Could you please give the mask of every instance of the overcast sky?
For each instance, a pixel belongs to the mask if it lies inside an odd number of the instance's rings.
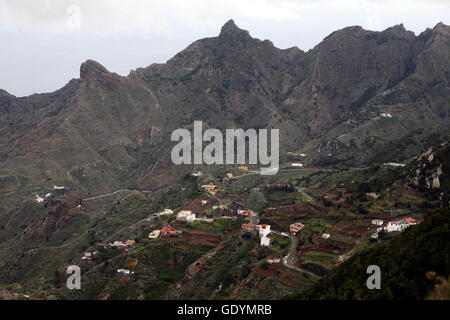
[[[265,0],[26,0],[0,0],[0,87],[17,96],[53,91],[61,87],[71,79],[79,77],[79,64],[88,59],[94,59],[112,71],[126,76],[131,69],[147,66],[156,62],[164,62],[195,40],[218,35],[223,24],[232,17],[240,28],[249,30],[253,37],[272,40],[277,47],[284,48],[296,46],[305,51],[317,45],[322,39],[335,30],[352,25],[361,25],[366,29],[380,31],[390,26],[401,23],[408,29],[418,34],[428,27],[432,29],[439,21],[450,25],[450,0]]]

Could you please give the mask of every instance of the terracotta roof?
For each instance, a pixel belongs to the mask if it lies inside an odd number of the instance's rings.
[[[164,227],[159,231],[163,233],[168,232],[172,232],[176,231],[176,230],[168,226]]]

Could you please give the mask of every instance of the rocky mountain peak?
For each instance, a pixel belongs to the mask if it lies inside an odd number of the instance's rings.
[[[439,22],[433,29],[433,31],[438,34],[446,36],[450,36],[450,26],[443,24],[445,23]]]
[[[407,31],[404,26],[403,23],[401,23],[388,28],[385,30],[383,31],[385,32],[398,33],[402,33],[407,32]]]
[[[251,38],[249,32],[246,30],[240,29],[235,23],[233,19],[231,19],[221,28],[221,32],[219,36],[220,37],[232,37],[247,38]]]
[[[408,30],[404,27],[403,23],[401,23],[388,28],[385,30],[381,32],[381,34],[386,35],[388,35],[396,39],[406,39],[414,42],[415,36],[414,32]]]
[[[102,75],[103,74],[109,74],[109,71],[103,66],[99,63],[93,60],[88,60],[82,64],[80,68],[80,77],[83,79],[89,79],[96,78]]]

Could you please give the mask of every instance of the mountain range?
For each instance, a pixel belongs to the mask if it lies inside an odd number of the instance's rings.
[[[450,139],[450,27],[442,23],[417,35],[398,24],[381,32],[366,30],[358,26],[347,27],[332,33],[311,50],[305,52],[296,47],[285,49],[276,48],[271,41],[255,39],[231,20],[222,27],[219,36],[196,41],[165,63],[136,69],[126,77],[110,72],[98,62],[89,60],[80,65],[80,78],[71,80],[56,92],[16,97],[0,89],[0,238],[7,243],[0,250],[0,266],[9,265],[0,274],[0,284],[26,279],[35,283],[44,270],[25,271],[23,266],[32,262],[39,264],[50,259],[60,267],[77,254],[97,241],[103,241],[126,226],[130,226],[145,218],[149,210],[193,200],[198,194],[195,183],[185,177],[195,166],[173,166],[170,157],[172,131],[178,128],[190,128],[195,120],[202,120],[205,127],[222,129],[233,128],[280,128],[281,163],[286,163],[301,153],[308,156],[302,160],[306,167],[335,171],[364,168],[388,162],[402,162],[422,154],[432,146]],[[426,164],[427,155],[414,160],[423,163],[415,174],[408,173],[410,183],[436,189],[435,178],[448,170],[442,161],[440,169]],[[85,199],[125,189],[138,191],[116,201],[89,207],[89,214],[71,212]],[[24,251],[45,247],[34,259],[24,254],[20,258],[12,248],[17,247]],[[62,256],[49,254],[56,248],[65,248]],[[155,200],[145,200],[145,193],[155,193]]]
[[[17,98],[4,91],[0,92],[0,162],[2,194],[29,194],[29,186],[38,187],[48,182],[62,184],[84,193],[99,193],[129,184],[144,188],[164,185],[179,175],[171,168],[169,135],[173,129],[192,125],[194,120],[202,120],[207,126],[215,128],[280,128],[282,152],[301,151],[309,153],[311,164],[332,165],[339,163],[354,166],[375,162],[402,160],[425,150],[430,143],[437,143],[449,128],[450,28],[441,23],[417,36],[400,25],[378,32],[368,31],[356,26],[342,29],[331,34],[310,51],[304,52],[297,48],[278,49],[268,40],[262,41],[252,38],[248,32],[239,29],[231,19],[223,27],[218,37],[198,40],[164,64],[157,64],[134,70],[126,78],[110,72],[98,63],[90,60],[81,65],[79,79],[74,79],[56,92]]]

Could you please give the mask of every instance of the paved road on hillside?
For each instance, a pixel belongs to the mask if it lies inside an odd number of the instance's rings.
[[[306,188],[304,188],[296,187],[296,188],[298,192],[303,194],[308,200],[306,201],[310,201],[314,200],[313,197],[312,197],[308,194],[306,192]]]
[[[154,191],[138,190],[120,189],[113,192],[108,193],[96,196],[83,199],[81,200],[86,201],[90,201],[107,197],[112,196],[119,193],[129,192],[136,191],[144,193],[151,193]],[[279,172],[285,172],[290,171],[288,172],[301,171],[321,170],[324,171],[337,171],[339,170],[331,169],[326,169],[306,168],[303,168],[299,169],[280,169]],[[255,175],[259,175],[261,171],[249,171],[248,173],[238,176],[232,178],[229,180],[239,179],[248,176]],[[219,198],[208,193],[208,196],[218,201],[220,206],[222,203],[220,199]],[[310,199],[312,199],[310,196],[303,191],[298,191],[303,193],[304,195]]]
[[[297,248],[299,240],[298,239],[296,236],[290,235],[291,243],[290,249],[288,255],[284,258],[285,262],[285,265],[289,267],[290,268],[295,268],[294,263],[294,259],[296,258],[297,254]]]
[[[274,233],[282,236],[289,237],[291,240],[291,245],[288,254],[283,259],[283,263],[286,267],[297,270],[298,271],[302,273],[310,275],[312,277],[318,278],[318,275],[315,274],[307,270],[299,268],[294,265],[295,260],[297,256],[297,248],[299,241],[297,237],[293,235],[276,231],[271,231]]]
[[[219,198],[216,196],[212,194],[208,191],[206,191],[207,196],[215,200],[219,203],[219,206],[222,206],[222,202],[221,202],[220,198]]]
[[[146,191],[134,190],[124,189],[120,189],[113,192],[101,195],[88,198],[82,199],[82,201],[89,201],[103,198],[107,197],[120,193],[136,191],[144,193],[152,193],[152,191]]]
[[[325,169],[309,168],[293,169],[289,169],[283,168],[285,169],[279,169],[278,173],[279,172],[287,172],[306,171],[319,170],[323,171],[336,172],[340,170],[332,169]],[[249,176],[256,175],[260,175],[261,173],[260,171],[250,170],[247,173],[237,176],[230,178],[230,180],[234,180]]]
[[[220,250],[224,248],[224,246],[220,245],[210,251],[199,258],[187,267],[185,275],[185,279],[193,278],[198,271],[199,271],[197,267],[206,261],[210,259],[216,255]]]

